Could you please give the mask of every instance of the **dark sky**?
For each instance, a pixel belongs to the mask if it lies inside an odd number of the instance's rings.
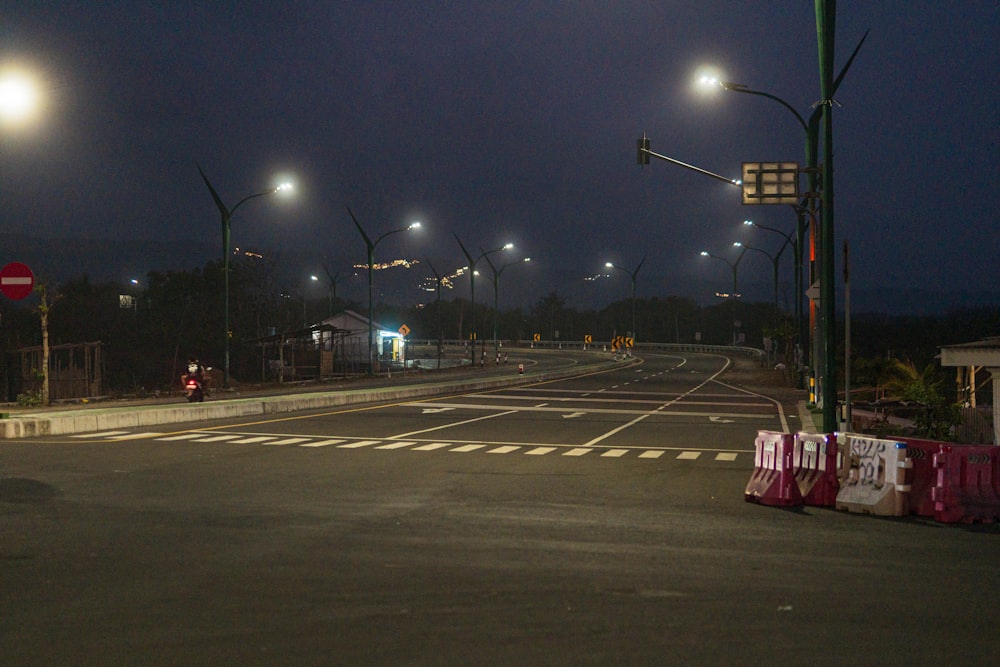
[[[516,243],[514,260],[529,254],[533,262],[503,272],[504,304],[530,303],[554,290],[580,309],[628,297],[627,275],[588,281],[609,260],[631,269],[648,254],[637,281],[639,296],[682,295],[707,303],[732,280],[729,268],[698,251],[727,255],[737,239],[776,253],[781,237],[740,224],[747,218],[791,232],[795,217],[789,207],[742,206],[737,188],[663,162],[637,167],[634,141],[645,131],[654,150],[727,176],[738,177],[742,161],[804,160],[804,135],[791,113],[768,99],[720,91],[708,95],[693,85],[702,67],[710,64],[723,78],[780,96],[806,116],[820,96],[814,2],[792,0],[615,2],[49,2],[35,0],[4,9],[0,18],[0,60],[30,65],[44,81],[45,108],[29,127],[4,128],[0,143],[0,217],[5,233],[100,239],[175,240],[221,248],[218,214],[194,164],[200,163],[228,204],[273,185],[282,174],[295,180],[295,196],[250,201],[233,216],[233,243],[282,259],[291,275],[317,272],[322,261],[341,276],[365,259],[364,245],[345,210],[348,203],[373,237],[419,218],[423,231],[391,236],[378,246],[377,259],[429,259],[443,272],[465,264],[454,233],[471,249]],[[994,0],[840,0],[837,21],[837,71],[868,29],[871,33],[837,94],[834,116],[838,263],[843,239],[851,241],[852,286],[869,309],[886,310],[907,290],[999,292],[1000,229],[997,216],[1000,5]],[[379,273],[384,298],[403,304],[425,299],[415,285],[430,272],[424,264]],[[749,252],[740,265],[740,284],[750,298],[770,299],[771,264],[761,253]],[[344,296],[362,297],[361,278],[344,282]],[[787,250],[782,261],[782,292],[788,294],[791,268]],[[144,272],[142,257],[121,257],[121,265]]]

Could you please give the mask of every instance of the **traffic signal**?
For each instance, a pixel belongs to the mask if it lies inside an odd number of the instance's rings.
[[[646,165],[650,163],[649,153],[650,147],[650,140],[644,136],[637,140],[637,161],[639,165]]]

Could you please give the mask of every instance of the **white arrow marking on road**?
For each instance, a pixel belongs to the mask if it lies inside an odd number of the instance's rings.
[[[722,418],[717,416],[711,416],[710,421],[714,423],[733,423],[733,420],[725,419]]]
[[[422,414],[434,413],[438,413],[452,410],[455,408],[447,407],[440,408],[425,408],[422,410]]]
[[[565,419],[577,418],[575,417],[583,416],[587,413],[584,412],[573,412],[575,413],[565,414],[561,416]]]

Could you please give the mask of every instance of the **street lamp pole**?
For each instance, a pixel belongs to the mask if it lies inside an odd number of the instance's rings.
[[[606,268],[617,269],[625,272],[631,277],[631,330],[630,334],[634,341],[637,337],[636,330],[636,291],[637,275],[643,264],[647,256],[645,254],[636,268],[632,271],[616,266],[610,262],[605,263]]]
[[[498,288],[500,276],[505,269],[516,264],[526,263],[531,261],[530,257],[506,263],[497,269],[488,256],[485,257],[493,273],[494,298],[493,321],[493,330],[494,356],[497,360],[499,356],[498,333]]]
[[[726,258],[711,253],[706,251],[701,251],[701,256],[710,257],[724,262],[731,267],[732,274],[732,291],[731,295],[732,303],[732,316],[733,346],[737,346],[737,312],[736,301],[738,286],[738,268],[739,264],[746,252],[747,248],[736,242],[733,247],[741,247],[741,251],[736,260],[732,261]]]
[[[421,227],[421,222],[415,222],[407,226],[386,232],[373,241],[369,237],[349,207],[347,206],[348,212],[366,244],[367,254],[368,298],[368,376],[374,376],[374,353],[373,290],[374,252],[379,242],[391,235]]]
[[[479,256],[474,259],[465,247],[456,233],[454,235],[463,253],[466,257],[469,263],[470,279],[471,319],[470,348],[470,363],[475,366],[475,344],[477,339],[475,317],[475,312],[476,308],[474,294],[474,288],[476,271],[475,266],[480,259],[504,250],[508,250],[513,248],[513,244],[509,243],[497,248],[487,251],[483,251]]]
[[[291,183],[283,183],[273,188],[246,196],[230,209],[225,206],[216,190],[210,182],[201,167],[196,163],[197,168],[212,196],[221,215],[223,255],[224,287],[224,325],[225,329],[223,365],[224,372],[223,381],[223,387],[228,388],[230,384],[230,340],[231,336],[230,325],[229,272],[230,258],[231,217],[242,204],[252,199],[291,189]]]

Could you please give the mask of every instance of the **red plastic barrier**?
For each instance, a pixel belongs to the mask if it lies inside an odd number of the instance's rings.
[[[793,468],[797,484],[805,505],[831,507],[835,505],[840,485],[838,477],[838,447],[836,434],[827,435],[823,434],[797,433],[794,438]]]
[[[759,431],[755,443],[755,469],[745,491],[745,500],[771,506],[802,506],[803,499],[795,477],[793,464],[794,446],[794,435],[768,431]]]
[[[936,441],[904,437],[899,439],[907,445],[908,455],[912,462],[912,471],[908,481],[911,487],[910,496],[910,509],[911,513],[927,517],[935,517],[935,502],[932,496],[933,490],[937,482],[937,471],[934,466],[933,459],[944,443]]]
[[[993,446],[965,445],[941,445],[940,450],[933,458],[933,465],[937,472],[936,486],[932,489],[932,496],[935,503],[935,520],[947,523],[970,523],[975,522],[992,523],[1000,518],[1000,448]]]

